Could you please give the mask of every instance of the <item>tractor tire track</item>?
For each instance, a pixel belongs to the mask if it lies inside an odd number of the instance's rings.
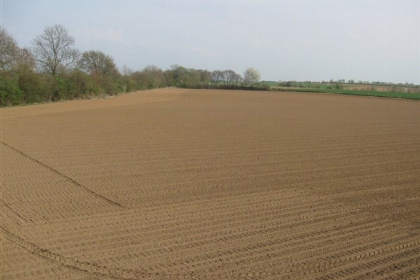
[[[36,159],[30,156],[10,145],[2,141],[1,142],[2,144],[12,150],[38,164],[48,169],[59,176],[64,178],[72,183],[78,187],[79,187],[85,190],[85,191],[98,198],[104,200],[110,204],[114,206],[116,206],[120,208],[124,208],[124,206],[119,203],[112,200],[102,195],[97,193],[90,189],[84,186],[75,180],[57,170],[52,167],[47,165]]]

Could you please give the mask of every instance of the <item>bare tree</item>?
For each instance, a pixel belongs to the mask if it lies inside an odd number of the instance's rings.
[[[244,80],[245,84],[254,84],[259,82],[260,80],[260,73],[256,69],[251,67],[251,68],[246,69],[246,70],[244,73]]]
[[[130,76],[134,71],[132,69],[125,65],[123,65],[121,69],[122,69],[121,71],[123,76]]]
[[[74,38],[70,36],[65,28],[60,25],[55,25],[50,27],[45,28],[43,34],[37,36],[33,41],[33,53],[38,63],[40,69],[55,76],[61,71],[63,71],[67,68],[75,65],[79,56],[79,52],[73,48],[75,42]]]
[[[225,79],[223,71],[217,70],[216,70],[212,72],[212,82],[216,83],[220,83],[224,82],[224,78]]]
[[[231,70],[226,70],[222,71],[224,79],[224,83],[231,83],[232,73],[235,73]]]
[[[19,49],[16,61],[19,68],[24,68],[32,70],[34,70],[36,66],[36,61],[29,49],[23,48],[24,49]]]
[[[200,82],[205,85],[210,83],[212,78],[212,73],[207,70],[196,70],[199,72],[200,76]]]
[[[109,56],[100,51],[95,51],[91,50],[83,53],[80,60],[78,62],[78,66],[83,70],[91,74],[98,74],[102,76],[112,77],[117,75],[118,71],[112,57]]]
[[[235,73],[232,78],[232,82],[235,84],[237,84],[241,83],[243,79],[242,78],[240,74]]]
[[[19,48],[15,40],[7,33],[5,29],[0,28],[0,71],[13,71],[24,68],[33,70],[35,66],[35,62],[34,58],[28,49],[23,48],[23,49]]]
[[[225,70],[224,72],[223,70],[225,81],[226,83],[235,84],[239,83],[241,79],[241,76],[237,74],[237,73],[232,70]]]
[[[6,71],[10,70],[15,66],[16,62],[16,60],[19,50],[18,46],[15,40],[8,34],[4,28],[0,28],[0,68],[2,71]]]

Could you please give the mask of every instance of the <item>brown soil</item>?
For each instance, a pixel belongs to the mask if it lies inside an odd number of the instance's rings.
[[[412,101],[317,94],[164,89],[122,95],[108,99],[76,101],[1,109],[1,258],[0,271],[1,279],[415,279],[420,273],[420,102]]]

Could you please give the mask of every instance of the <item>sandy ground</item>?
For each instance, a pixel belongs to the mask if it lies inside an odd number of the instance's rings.
[[[420,102],[413,101],[320,94],[163,89],[121,95],[107,99],[76,101],[1,109],[1,257],[0,272],[2,279],[414,279],[420,275]]]

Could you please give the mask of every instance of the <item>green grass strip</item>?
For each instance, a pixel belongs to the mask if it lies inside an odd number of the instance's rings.
[[[304,88],[300,89],[292,88],[273,88],[270,90],[277,91],[282,91],[305,92],[324,93],[341,94],[346,95],[365,96],[382,97],[407,99],[420,100],[420,93],[410,93],[388,92],[383,92],[361,91],[346,90],[332,89],[324,89]]]

